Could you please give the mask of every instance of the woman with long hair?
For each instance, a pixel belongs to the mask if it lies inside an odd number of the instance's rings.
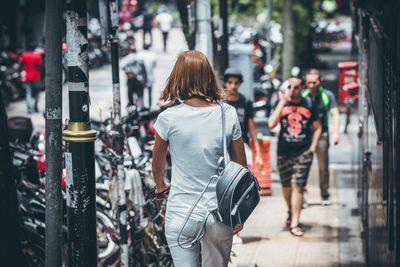
[[[191,266],[227,266],[231,252],[233,235],[241,230],[244,225],[238,225],[233,229],[219,222],[211,215],[206,223],[204,236],[198,244],[188,249],[182,248],[193,240],[201,227],[204,216],[207,212],[217,207],[217,201],[215,189],[216,181],[212,181],[191,214],[187,224],[185,222],[191,208],[209,182],[211,176],[217,174],[217,164],[219,159],[223,154],[222,122],[221,105],[226,118],[226,137],[231,160],[246,166],[246,160],[239,121],[235,109],[230,105],[218,102],[223,98],[223,91],[219,88],[213,71],[206,57],[200,51],[187,51],[180,54],[168,79],[165,89],[162,94],[161,100],[174,102],[178,99],[181,103],[165,110],[159,115],[155,124],[156,134],[153,152],[152,170],[156,184],[156,191],[160,193],[170,188],[166,212],[165,232],[175,267]],[[164,174],[167,149],[171,154],[172,170],[171,185],[164,183]],[[168,195],[161,195],[161,199]]]

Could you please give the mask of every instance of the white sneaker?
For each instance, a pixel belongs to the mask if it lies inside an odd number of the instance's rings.
[[[231,244],[236,245],[242,245],[243,243],[242,238],[237,235],[234,235],[233,238],[233,243]]]
[[[325,206],[329,206],[331,203],[329,197],[329,196],[325,197],[322,197],[321,200],[321,205]]]

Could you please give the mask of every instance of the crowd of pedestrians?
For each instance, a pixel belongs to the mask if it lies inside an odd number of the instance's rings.
[[[234,236],[242,230],[244,224],[238,224],[231,229],[219,221],[218,216],[211,216],[203,222],[205,214],[218,205],[215,192],[217,183],[212,183],[207,188],[208,179],[218,172],[223,149],[221,127],[221,106],[225,116],[228,147],[231,160],[248,168],[254,164],[259,168],[263,168],[264,163],[261,156],[261,150],[254,118],[255,113],[252,102],[239,92],[244,79],[240,70],[230,67],[224,72],[222,90],[219,85],[214,73],[206,57],[199,51],[188,51],[180,54],[170,75],[160,99],[175,104],[160,113],[154,126],[156,131],[152,165],[153,174],[156,184],[156,191],[159,200],[168,198],[165,221],[165,232],[169,247],[175,266],[228,266]],[[321,85],[322,77],[318,70],[312,68],[304,76],[296,75],[290,77],[279,92],[279,100],[268,119],[267,127],[271,129],[280,126],[277,150],[277,165],[282,187],[282,192],[287,208],[287,219],[283,224],[287,226],[290,234],[298,238],[305,234],[301,221],[301,210],[306,207],[305,193],[310,170],[315,153],[318,159],[321,204],[325,206],[330,205],[329,184],[329,143],[339,144],[339,109],[333,93]],[[143,30],[143,49],[139,51],[132,51],[124,60],[122,67],[127,76],[128,98],[128,106],[151,107],[152,92],[157,56],[150,48],[152,44],[152,37],[148,43],[146,39],[147,31]],[[27,98],[28,113],[37,112],[37,84],[40,80],[40,73],[43,62],[41,55],[33,52],[34,46],[22,54],[20,61],[26,72]],[[164,51],[166,51],[166,41],[171,22],[166,13],[161,13],[156,17],[149,16],[148,20],[157,21],[163,29],[164,43]],[[164,176],[167,152],[171,154],[172,166],[171,184],[164,182]],[[196,238],[204,224],[200,243],[187,248],[182,246],[178,241],[189,243]],[[188,213],[193,202],[200,193],[204,194],[189,217]],[[333,135],[329,136],[329,116],[333,119]],[[149,102],[144,104],[143,97],[146,88],[148,90]]]
[[[175,104],[160,113],[155,123],[155,139],[153,153],[152,168],[158,200],[168,199],[165,217],[165,234],[175,266],[228,266],[234,235],[239,233],[245,226],[240,223],[231,228],[220,222],[218,216],[211,216],[203,222],[206,213],[218,206],[215,181],[208,186],[209,178],[218,173],[224,148],[222,143],[221,120],[221,108],[225,118],[227,143],[231,160],[247,168],[253,164],[262,169],[264,164],[254,118],[255,114],[252,102],[239,92],[244,78],[240,70],[230,67],[224,72],[222,89],[220,86],[212,68],[205,55],[197,51],[186,51],[179,55],[160,98],[161,100]],[[339,144],[339,112],[337,102],[332,92],[322,86],[323,77],[317,69],[311,69],[303,76],[299,74],[291,76],[279,92],[279,100],[268,119],[267,126],[271,129],[279,126],[277,153],[277,169],[279,173],[283,196],[287,209],[287,218],[283,224],[288,227],[289,233],[298,238],[305,234],[301,221],[301,212],[307,205],[305,194],[311,167],[315,153],[318,161],[321,204],[325,206],[330,205],[329,183],[329,151],[330,143]],[[152,107],[152,92],[157,56],[151,49],[153,42],[152,30],[155,25],[160,28],[163,38],[163,52],[167,51],[168,34],[172,27],[173,17],[163,8],[156,16],[146,7],[143,14],[143,50],[133,51],[123,60],[122,68],[127,78],[127,89],[128,106]],[[41,55],[35,52],[33,43],[20,57],[20,62],[25,71],[26,99],[28,113],[38,112],[38,96],[43,64]],[[172,168],[172,176],[170,185],[164,179],[167,152],[171,154]],[[119,14],[120,22],[132,22],[131,12],[123,7]],[[202,231],[201,242],[185,249],[179,241],[190,244]],[[187,214],[199,194],[203,194],[192,214]],[[332,137],[329,133],[329,117],[333,119]],[[144,93],[147,88],[149,102],[144,104]],[[255,37],[254,46],[258,47],[258,39]],[[263,70],[264,65],[258,65],[258,70]]]
[[[206,212],[217,206],[215,182],[207,187],[208,178],[217,173],[219,166],[218,158],[222,155],[221,138],[221,112],[219,105],[223,106],[226,118],[226,134],[231,160],[246,167],[252,164],[263,167],[254,116],[253,104],[239,91],[244,78],[241,71],[234,68],[228,68],[223,75],[223,90],[219,89],[216,78],[205,56],[196,50],[180,53],[160,99],[175,104],[161,113],[155,122],[156,138],[153,153],[153,174],[157,185],[156,190],[159,199],[168,199],[166,214],[166,236],[175,266],[227,266],[234,236],[244,228],[242,224],[230,229],[220,222],[217,216],[211,216],[202,224]],[[305,234],[301,221],[301,212],[304,204],[303,198],[315,152],[319,165],[321,196],[321,205],[329,205],[329,160],[328,156],[329,136],[328,117],[332,117],[334,126],[332,140],[334,144],[339,144],[339,115],[336,100],[332,93],[321,85],[322,77],[318,70],[310,69],[305,76],[298,75],[290,77],[278,94],[280,98],[268,120],[267,126],[272,129],[279,125],[277,168],[281,179],[283,197],[287,207],[287,219],[283,224],[287,226],[290,234],[298,238]],[[171,184],[164,182],[165,160],[168,150],[172,161],[172,173]],[[189,244],[198,237],[199,232],[203,232],[200,244],[193,244],[188,248],[181,245],[179,241]],[[201,193],[205,194],[200,200],[193,212],[189,212],[196,199]],[[249,145],[254,145],[255,162],[251,162],[252,157]]]
[[[254,164],[259,168],[263,168],[264,163],[261,156],[261,150],[254,118],[255,114],[253,103],[240,92],[244,77],[239,69],[229,68],[224,72],[222,89],[207,59],[200,51],[188,51],[180,54],[169,77],[160,99],[174,104],[160,113],[154,126],[156,131],[152,165],[158,199],[168,199],[165,221],[165,232],[169,247],[175,266],[228,266],[234,235],[242,231],[243,223],[231,228],[220,222],[218,216],[211,216],[203,222],[206,213],[219,205],[215,194],[216,183],[211,183],[208,179],[217,173],[220,167],[220,158],[223,153],[221,126],[221,106],[225,116],[227,143],[231,160],[248,168]],[[267,126],[271,129],[280,126],[277,150],[277,168],[281,181],[283,197],[287,207],[287,218],[283,224],[287,226],[290,234],[299,238],[305,234],[301,221],[301,211],[308,205],[305,196],[308,178],[315,152],[318,161],[321,204],[325,206],[330,205],[329,184],[329,144],[339,144],[339,112],[337,103],[333,93],[321,85],[323,78],[318,70],[312,68],[304,76],[294,75],[289,78],[279,92],[279,100],[268,119]],[[145,8],[143,19],[143,50],[133,51],[124,59],[122,67],[127,77],[128,106],[152,107],[152,92],[157,56],[150,48],[153,44],[152,30],[153,26],[159,27],[163,36],[163,51],[167,52],[167,38],[174,19],[165,9],[155,15]],[[43,63],[41,55],[33,52],[34,46],[22,54],[20,61],[26,73],[27,101],[28,113],[37,112],[38,84]],[[164,176],[167,151],[171,156],[172,173],[171,184],[164,182]],[[202,231],[201,242],[188,248],[182,246],[180,242],[189,243]],[[130,10],[122,9],[119,15],[120,21],[131,22]],[[199,194],[203,194],[192,213],[187,214]],[[333,121],[332,137],[329,134],[329,116]],[[144,93],[147,88],[149,102],[144,103]]]

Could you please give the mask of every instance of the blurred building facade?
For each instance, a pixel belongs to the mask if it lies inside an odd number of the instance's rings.
[[[9,49],[14,50],[17,48],[25,47],[28,41],[34,40],[39,43],[43,41],[44,31],[44,6],[45,0],[5,0],[0,9],[0,49]]]
[[[2,4],[2,8],[0,8],[0,50],[9,50],[24,49],[29,42],[33,41],[40,45],[44,46],[45,34],[45,0],[4,0]],[[98,0],[87,0],[88,12],[89,16],[99,18],[99,7]]]

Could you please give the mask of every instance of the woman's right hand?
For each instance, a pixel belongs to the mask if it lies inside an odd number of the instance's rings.
[[[170,190],[170,184],[166,183],[163,182],[163,184],[159,186],[156,187],[156,199],[159,200],[163,200],[168,198],[169,188]]]
[[[280,101],[290,101],[290,99],[293,93],[293,90],[291,89],[289,89],[284,91],[280,90],[279,91],[278,93]]]
[[[156,185],[156,193],[158,193],[164,191],[170,187],[170,184],[163,181],[162,182],[162,183],[158,185]]]

